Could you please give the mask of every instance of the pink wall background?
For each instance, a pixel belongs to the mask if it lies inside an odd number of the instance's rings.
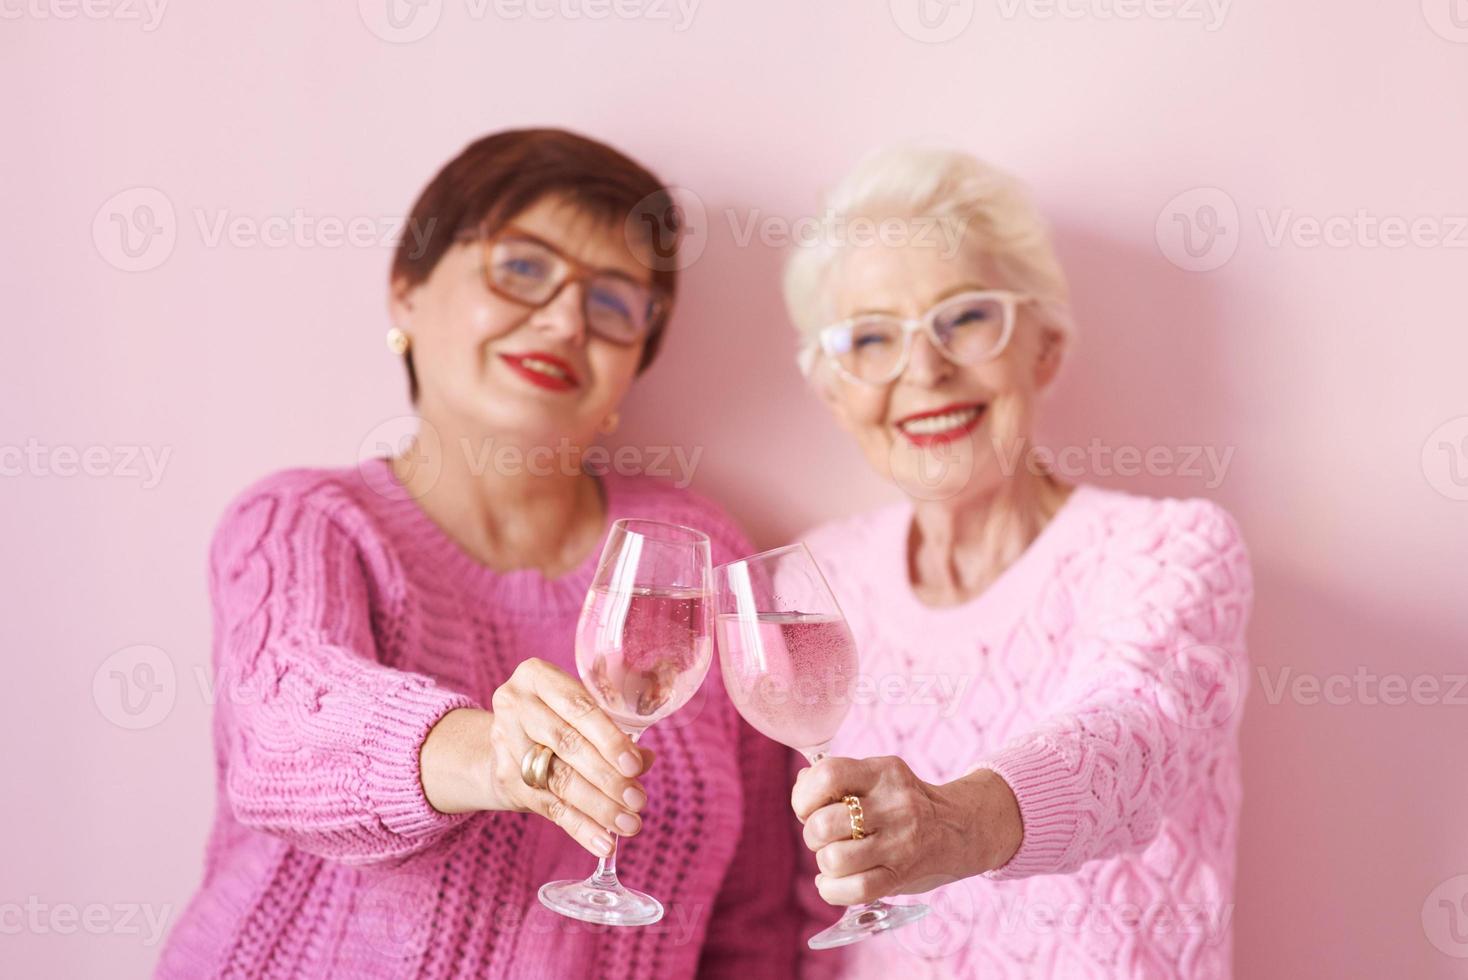
[[[696,3],[687,23],[672,2],[623,0],[625,15],[591,20],[584,0],[427,0],[388,23],[386,2],[134,5],[131,0],[20,0],[0,6],[4,307],[0,625],[8,682],[0,690],[5,805],[0,820],[0,972],[8,976],[141,976],[159,953],[148,917],[170,926],[197,883],[212,800],[204,543],[226,498],[267,470],[291,464],[350,464],[378,425],[407,411],[399,369],[382,345],[387,247],[304,230],[272,245],[240,236],[296,214],[381,225],[403,214],[430,173],[475,135],[516,124],[561,124],[611,140],[694,192],[704,207],[702,242],[664,358],[635,394],[622,440],[702,449],[695,485],[725,500],[764,544],[891,497],[801,387],[778,294],[779,243],[735,239],[751,218],[780,222],[813,213],[817,192],[871,146],[914,137],[974,150],[1024,175],[1054,223],[1083,336],[1044,422],[1054,444],[1207,448],[1232,455],[1219,483],[1186,472],[1092,473],[1095,482],[1147,492],[1215,496],[1242,520],[1258,574],[1236,934],[1239,977],[1468,976],[1468,788],[1461,763],[1468,740],[1465,573],[1468,556],[1468,341],[1462,295],[1468,264],[1468,13],[1461,0],[1352,4],[1097,0],[931,0],[927,29],[915,2]],[[1382,703],[1384,675],[1402,675],[1407,703]],[[168,455],[155,480],[142,452]],[[1310,232],[1334,215],[1329,245]],[[115,220],[133,221],[129,256]],[[220,218],[242,233],[214,238]]]

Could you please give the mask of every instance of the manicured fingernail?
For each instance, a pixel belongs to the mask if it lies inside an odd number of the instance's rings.
[[[636,833],[641,823],[636,818],[630,814],[623,813],[618,815],[615,821],[617,828],[621,831],[624,836]]]
[[[600,856],[605,857],[611,853],[612,847],[612,841],[606,837],[595,837],[592,842],[592,849]]]
[[[637,776],[641,772],[642,766],[642,761],[639,756],[630,751],[624,753],[619,757],[618,764],[623,774],[629,777]]]
[[[642,790],[636,787],[630,787],[624,792],[623,797],[626,804],[632,810],[639,810],[647,803],[647,796]]]

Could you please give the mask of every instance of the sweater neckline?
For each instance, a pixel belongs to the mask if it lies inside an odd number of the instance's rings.
[[[1068,526],[1082,518],[1096,489],[1090,484],[1079,484],[1025,550],[982,592],[968,601],[948,606],[934,606],[923,602],[918,596],[908,573],[908,543],[915,515],[911,501],[895,508],[895,516],[884,549],[897,560],[891,564],[898,570],[894,585],[895,601],[907,615],[925,618],[951,618],[987,615],[992,608],[1022,608],[1024,598],[1018,595],[1035,577],[1030,571],[1041,566],[1068,536]]]
[[[422,508],[415,496],[397,479],[388,457],[377,457],[359,467],[368,483],[389,504],[391,520],[405,549],[417,554],[428,567],[457,582],[458,587],[494,604],[498,610],[512,614],[521,609],[531,616],[576,611],[582,606],[614,521],[627,515],[627,488],[615,470],[596,475],[605,497],[605,519],[598,542],[575,568],[553,578],[534,568],[495,570],[468,552]]]

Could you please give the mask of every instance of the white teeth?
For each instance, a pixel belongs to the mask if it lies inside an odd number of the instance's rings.
[[[965,426],[976,418],[982,409],[977,406],[944,413],[936,416],[929,416],[901,423],[902,431],[916,435],[936,434]]]
[[[565,371],[553,365],[535,358],[527,358],[520,361],[521,365],[533,371],[568,381],[568,376]]]

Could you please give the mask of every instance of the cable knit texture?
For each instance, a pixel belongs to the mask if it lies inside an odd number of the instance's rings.
[[[1252,595],[1250,567],[1238,529],[1226,512],[1203,500],[1152,500],[1082,485],[1024,554],[973,602],[951,608],[924,607],[909,586],[907,548],[913,509],[905,504],[823,527],[807,537],[854,629],[864,675],[832,754],[855,757],[898,755],[925,781],[944,784],[981,767],[999,772],[1015,792],[1024,824],[1022,845],[1006,866],[976,878],[945,884],[922,898],[935,909],[927,919],[876,941],[803,957],[803,976],[866,978],[1229,978],[1234,866],[1240,788],[1237,734],[1246,686],[1244,632]],[[835,918],[808,882],[815,870],[808,854],[801,889],[806,936]]]
[[[575,674],[572,636],[601,545],[574,572],[552,580],[531,569],[496,574],[460,549],[402,488],[383,459],[353,469],[284,471],[258,482],[229,505],[212,542],[209,573],[215,627],[217,806],[201,888],[168,940],[157,975],[166,978],[570,978],[789,977],[794,967],[795,923],[788,904],[795,842],[767,829],[789,823],[787,755],[751,730],[733,712],[714,669],[691,703],[642,737],[658,760],[643,780],[650,796],[642,830],[618,854],[623,881],[660,898],[668,915],[650,928],[606,928],[565,919],[541,907],[535,893],[544,881],[588,876],[596,860],[541,816],[514,813],[440,814],[426,802],[418,776],[418,752],[429,729],[451,708],[484,705],[524,658],[539,656]],[[603,479],[610,519],[637,516],[696,526],[710,534],[717,563],[752,551],[738,528],[710,502],[661,482],[609,473]]]

